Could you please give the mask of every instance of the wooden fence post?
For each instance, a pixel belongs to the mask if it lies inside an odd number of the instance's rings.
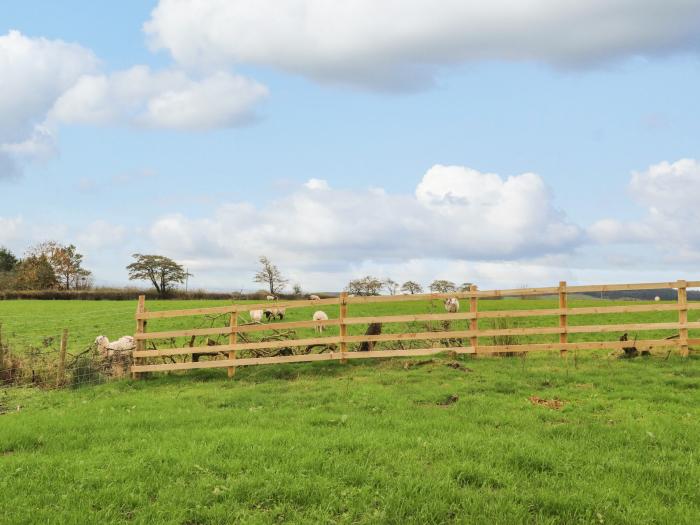
[[[682,357],[687,357],[689,353],[688,338],[688,330],[687,325],[688,319],[687,314],[688,310],[687,295],[687,282],[684,280],[677,281],[678,287],[677,297],[678,297],[679,336],[680,348],[680,353]]]
[[[566,330],[568,325],[567,314],[565,311],[559,315],[559,327],[565,330],[559,334],[559,342],[565,345],[568,341],[568,335]],[[559,309],[566,310],[567,308],[567,293],[566,288],[567,284],[566,281],[559,281]],[[565,347],[560,350],[560,357],[567,357],[567,351]]]
[[[61,387],[65,382],[65,365],[67,346],[68,334],[68,330],[64,328],[62,332],[62,335],[60,343],[60,348],[58,368],[56,382],[56,388]]]
[[[237,343],[238,338],[237,334],[238,320],[238,312],[237,307],[231,314],[230,323],[230,327],[231,331],[229,335],[229,344],[233,345]],[[228,377],[231,378],[235,375],[236,367],[232,366],[228,368]],[[234,360],[237,356],[237,352],[234,350],[228,352],[228,358]]]
[[[348,292],[341,292],[339,298],[339,319],[340,323],[339,328],[341,341],[340,342],[341,359],[341,363],[347,363],[347,359],[345,355],[347,351],[347,345],[345,338],[347,335],[347,326],[345,323],[345,318],[347,314],[347,300]]]
[[[470,297],[470,313],[474,313],[474,318],[470,322],[470,330],[474,331],[478,331],[478,299],[475,295]],[[478,335],[471,336],[471,345],[474,350],[474,356],[476,356],[478,344]],[[477,286],[472,284],[469,290],[471,292],[476,292],[478,288]]]
[[[136,335],[140,334],[145,333],[146,329],[146,320],[136,318]],[[145,312],[145,295],[139,295],[138,302],[136,312],[137,314]],[[136,351],[143,351],[145,348],[145,340],[137,339],[135,347]],[[139,379],[139,373],[132,371],[132,379]],[[132,367],[138,364],[138,358],[134,357],[132,360]]]

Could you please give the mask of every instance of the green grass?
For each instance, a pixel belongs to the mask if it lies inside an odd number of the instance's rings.
[[[0,301],[0,318],[4,339],[9,341],[17,352],[32,346],[57,346],[62,328],[69,328],[69,352],[83,349],[94,341],[96,335],[107,335],[111,340],[135,331],[134,315],[136,304],[131,301],[56,301],[26,300],[22,301]],[[440,302],[420,302],[382,303],[349,306],[349,315],[358,316],[445,312]],[[569,325],[656,322],[677,321],[677,312],[646,313],[569,316]],[[228,325],[228,316],[213,319],[199,317],[151,320],[147,330],[154,331]],[[554,299],[538,299],[532,300],[507,299],[503,300],[480,300],[479,310],[532,309],[557,307]],[[225,305],[231,302],[214,300],[194,301],[149,301],[146,306],[150,310],[181,309]],[[310,320],[315,309],[324,309],[332,319],[338,315],[338,306],[320,306],[287,310],[287,321]],[[559,320],[555,316],[509,319],[510,327],[556,326]],[[384,333],[415,331],[424,331],[427,327],[426,323],[400,323],[384,326]],[[569,302],[572,307],[630,304],[630,301],[604,301],[593,299],[574,299]],[[572,342],[590,340],[617,339],[621,332],[602,335],[596,334],[571,334],[568,339]],[[664,338],[674,331],[630,332],[630,338]],[[520,342],[554,342],[558,340],[556,335],[518,337]],[[468,321],[452,321],[451,330],[468,329]],[[313,329],[296,330],[298,337],[315,337]],[[348,327],[351,335],[364,333],[365,326],[356,325]],[[494,327],[495,319],[485,319],[478,322],[481,328]],[[181,338],[174,342],[158,342],[159,346],[183,345],[187,340]],[[700,310],[691,310],[688,321],[700,321]],[[329,327],[323,334],[327,336],[338,335],[337,327]],[[691,331],[691,337],[700,337],[700,330]],[[251,339],[260,338],[262,333],[248,334]],[[460,311],[466,311],[468,304],[463,300]],[[480,344],[492,344],[488,338],[482,338]],[[418,342],[413,345],[425,346],[426,342]],[[197,342],[203,344],[204,338],[199,338]]]
[[[419,360],[402,359],[241,368],[232,382],[225,379],[225,370],[203,371],[61,391],[10,389],[0,392],[0,521],[0,523],[172,523],[176,524],[243,523],[674,523],[700,524],[700,459],[697,452],[700,433],[700,371],[697,358],[619,360],[581,351],[564,361],[554,353],[527,359],[478,358],[461,361],[472,372],[446,367],[447,357],[414,367]],[[533,395],[565,402],[561,411],[533,404],[527,399]]]

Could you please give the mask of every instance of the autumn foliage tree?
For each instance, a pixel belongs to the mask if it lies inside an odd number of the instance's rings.
[[[351,280],[346,287],[347,292],[352,294],[365,296],[378,295],[384,285],[383,281],[375,277],[369,276],[352,280]]]
[[[56,285],[61,288],[67,290],[86,287],[92,272],[82,267],[83,259],[84,256],[78,252],[75,245],[63,245],[54,241],[48,241],[36,245],[30,248],[27,252],[27,258],[45,258],[51,266],[55,275],[56,281]]]
[[[135,261],[127,266],[130,280],[141,280],[150,281],[160,296],[164,296],[175,287],[176,284],[180,284],[184,282],[188,274],[184,267],[173,260],[167,257],[159,255],[154,255],[132,254]]]
[[[456,291],[456,285],[452,281],[446,280],[434,280],[430,285],[431,292],[440,293],[448,293]]]

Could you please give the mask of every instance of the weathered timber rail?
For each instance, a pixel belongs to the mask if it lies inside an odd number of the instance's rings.
[[[140,296],[136,313],[136,345],[132,375],[138,377],[138,373],[203,368],[228,368],[231,377],[236,367],[263,364],[286,363],[389,357],[432,355],[447,351],[462,354],[489,354],[510,352],[559,351],[564,357],[569,350],[628,348],[633,345],[643,349],[665,348],[678,349],[681,356],[688,356],[690,345],[700,345],[700,339],[689,339],[689,329],[700,329],[700,322],[688,322],[688,310],[700,310],[700,303],[687,303],[687,288],[700,287],[700,281],[679,280],[672,282],[568,286],[565,281],[554,287],[499,290],[479,290],[473,285],[470,291],[392,296],[351,297],[342,292],[338,298],[251,304],[235,304],[224,306],[183,310],[147,311],[144,297]],[[676,288],[678,300],[673,304],[635,304],[610,306],[572,307],[567,305],[570,294],[630,290],[651,290]],[[452,297],[468,300],[468,310],[452,313],[428,313],[368,316],[352,316],[349,312],[353,305],[415,301],[443,300]],[[239,324],[240,315],[256,309],[275,308],[291,308],[337,306],[339,317],[322,321],[290,321],[265,324]],[[347,326],[375,323],[406,323],[469,320],[469,330],[455,330],[391,333],[376,335],[348,335]],[[570,325],[569,319],[577,315],[664,312],[678,312],[678,320],[671,322],[646,322],[590,325]],[[559,308],[479,311],[478,300],[507,297],[540,296],[558,296]],[[229,326],[148,332],[148,320],[226,314],[230,316]],[[288,330],[339,326],[339,335],[267,341],[239,342],[239,335],[270,330]],[[678,338],[646,339],[632,341],[591,341],[569,342],[568,334],[601,334],[624,331],[644,332],[658,330],[673,330],[678,332]],[[348,351],[348,343],[368,342],[451,341],[469,341],[469,345],[364,351]],[[205,336],[229,336],[228,343],[202,346],[186,346],[153,350],[146,349],[147,340]],[[558,326],[503,328],[480,328],[478,320],[538,317],[558,317]],[[479,344],[479,337],[528,336],[534,335],[558,335],[560,342],[489,345]],[[308,353],[267,357],[239,357],[238,353],[248,351],[312,347],[321,345],[332,351],[321,353]],[[199,354],[221,354],[222,358],[193,362],[152,363],[154,359]]]

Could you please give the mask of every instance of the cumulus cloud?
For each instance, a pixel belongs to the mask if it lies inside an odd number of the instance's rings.
[[[645,243],[661,248],[666,248],[663,252],[666,259],[681,259],[700,260],[700,231],[696,226],[700,221],[700,209],[697,205],[697,197],[700,193],[700,162],[695,159],[682,159],[672,163],[663,162],[650,166],[647,170],[633,173],[629,185],[629,191],[633,200],[646,210],[642,220],[624,222],[609,218],[598,221],[588,229],[589,236],[594,240],[601,243]]]
[[[61,122],[104,125],[117,123],[148,127],[190,130],[201,130],[236,126],[252,121],[257,103],[269,93],[265,86],[241,76],[220,72],[196,80],[177,70],[152,71],[147,66],[136,66],[130,69],[106,75],[87,75],[82,77],[57,100],[51,112],[51,117]]]
[[[17,176],[26,162],[50,157],[56,152],[56,132],[61,124],[115,124],[186,130],[202,130],[238,126],[254,120],[256,106],[267,94],[266,87],[248,78],[227,72],[219,72],[195,77],[176,68],[154,71],[145,66],[136,66],[123,71],[105,73],[93,52],[79,45],[56,40],[28,37],[17,31],[11,31],[5,35],[0,35],[0,179]]]
[[[29,38],[16,31],[11,31],[7,34],[0,36],[0,178],[18,175],[22,162],[44,157],[53,150],[53,134],[44,124],[47,113],[57,98],[83,74],[96,70],[99,62],[91,51],[78,45],[67,43],[60,40],[50,40],[42,38]]]
[[[638,55],[650,55],[697,49],[700,42],[700,3],[684,0],[567,0],[555,2],[544,0],[495,0],[487,3],[446,0],[437,3],[431,0],[358,0],[350,2],[251,0],[161,0],[144,27],[154,48],[168,50],[176,60],[188,66],[235,64],[243,63],[270,66],[324,81],[383,88],[406,88],[429,83],[436,66],[482,60],[543,62],[564,67],[585,65]]]
[[[367,260],[393,262],[415,259],[435,259],[510,260],[548,253],[566,252],[581,242],[580,230],[554,207],[551,196],[540,176],[529,173],[504,178],[494,174],[485,174],[465,167],[437,165],[428,170],[413,194],[393,194],[374,190],[352,191],[331,188],[324,181],[312,180],[290,195],[259,207],[246,203],[233,203],[219,207],[211,217],[192,219],[180,213],[161,217],[152,224],[149,234],[158,249],[198,264],[234,268],[238,265],[246,267],[261,254],[267,254],[282,263],[304,271],[346,271],[350,265]]]

